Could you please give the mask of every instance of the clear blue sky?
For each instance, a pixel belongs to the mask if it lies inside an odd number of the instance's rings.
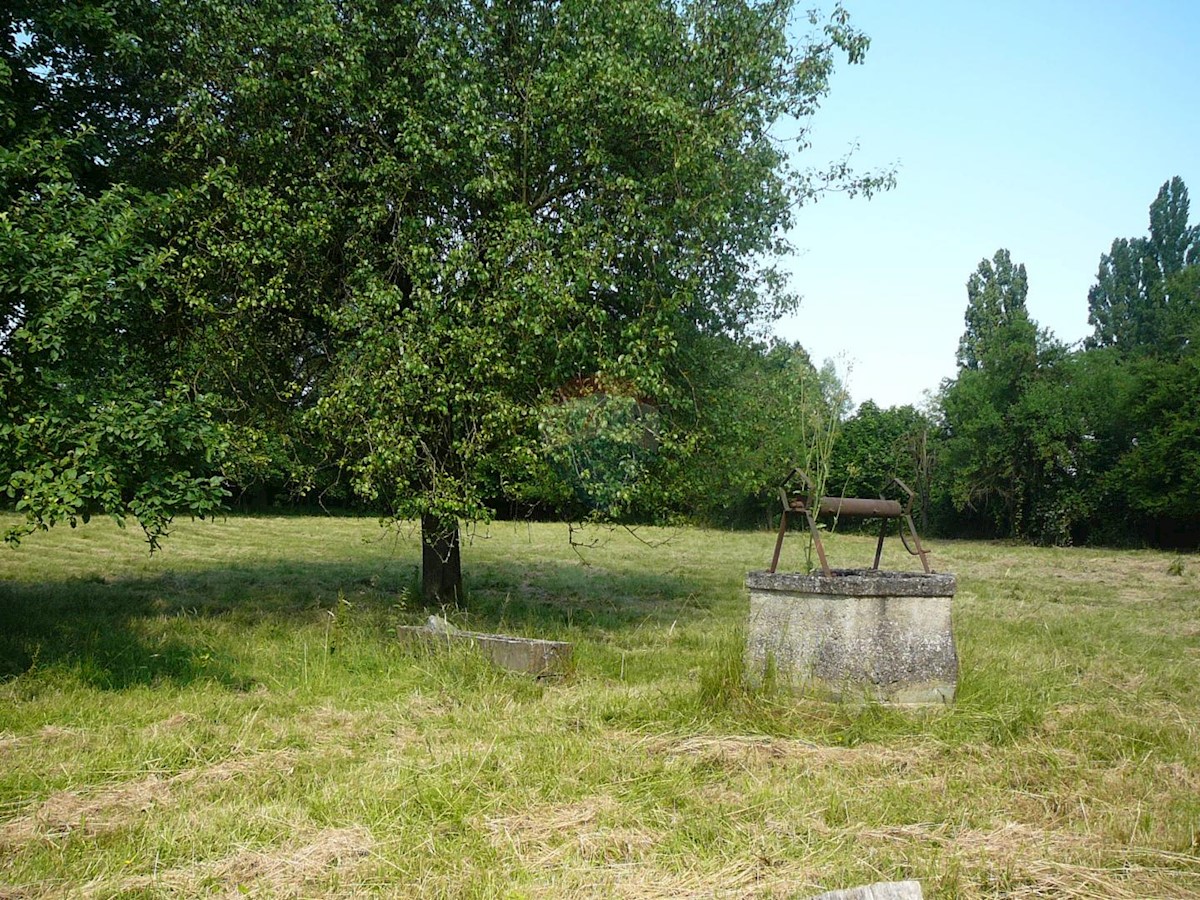
[[[830,358],[845,372],[855,403],[871,398],[881,406],[921,402],[923,393],[955,374],[955,352],[963,327],[967,278],[982,259],[1003,247],[1027,267],[1030,286],[1027,306],[1034,319],[1069,344],[1089,334],[1086,298],[1102,255],[1116,238],[1146,234],[1149,206],[1163,182],[1179,174],[1190,189],[1192,222],[1200,221],[1200,1],[986,3],[844,0],[853,22],[872,37],[864,65],[838,68],[829,97],[812,122],[812,146],[800,159],[814,167],[855,145],[858,168],[897,167],[898,187],[869,201],[832,196],[799,210],[791,238],[798,252],[787,264],[793,289],[804,296],[799,312],[775,325],[777,335],[802,342],[816,362]]]

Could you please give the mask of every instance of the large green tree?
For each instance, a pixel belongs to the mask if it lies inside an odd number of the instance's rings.
[[[1200,330],[1200,228],[1189,223],[1188,194],[1183,182],[1175,177],[1164,184],[1150,206],[1149,235],[1113,241],[1087,299],[1094,332],[1081,350],[1070,352],[1037,329],[1025,309],[1027,275],[1002,252],[982,263],[968,284],[967,327],[960,345],[958,376],[944,387],[940,400],[943,429],[937,480],[939,495],[953,508],[946,523],[956,530],[1050,541],[1145,541],[1195,546],[1200,531],[1194,472],[1199,442],[1190,398],[1196,391],[1196,340]]]
[[[788,41],[790,4],[534,3],[361,4],[352,9],[317,1],[258,6],[256,16],[215,20],[200,47],[184,49],[180,78],[207,88],[188,102],[170,146],[215,194],[214,213],[191,236],[198,303],[217,295],[254,329],[264,316],[295,330],[294,357],[323,363],[312,417],[324,434],[335,435],[358,493],[423,524],[423,593],[430,600],[454,600],[461,594],[457,522],[489,515],[486,500],[497,481],[525,479],[539,451],[538,414],[568,382],[588,377],[653,401],[670,422],[684,401],[678,361],[703,334],[734,334],[790,305],[770,264],[795,203],[811,185],[811,176],[792,169],[769,129],[784,113],[805,114],[824,92],[834,51],[859,58],[866,42],[837,15],[814,42],[797,48]],[[298,320],[316,311],[320,342]],[[286,388],[301,397],[299,380]]]
[[[83,84],[137,85],[143,101],[121,100],[121,128],[102,131],[107,171],[163,198],[174,222],[165,245],[174,277],[162,290],[188,327],[180,357],[190,362],[194,392],[217,398],[234,444],[264,418],[319,436],[360,495],[397,517],[421,518],[426,597],[453,601],[461,596],[457,522],[489,516],[488,497],[534,474],[543,448],[537,425],[566,384],[588,382],[654,405],[663,423],[656,438],[662,461],[687,450],[684,431],[701,423],[686,377],[714,335],[741,341],[751,326],[792,306],[773,264],[796,206],[824,188],[872,191],[888,179],[854,176],[840,163],[819,171],[799,166],[772,130],[785,115],[807,121],[825,95],[836,56],[859,62],[868,44],[840,8],[797,41],[793,3],[780,0],[557,2],[264,0],[260,3],[160,1],[105,4],[123,53],[59,55],[90,75]],[[84,119],[102,107],[79,103]]]
[[[778,341],[764,346],[745,345],[720,336],[713,339],[706,359],[695,368],[691,383],[706,400],[706,427],[694,433],[698,445],[677,475],[683,499],[679,506],[704,522],[721,526],[767,525],[779,510],[777,488],[793,466],[801,466],[823,485],[828,481],[832,449],[848,404],[848,393],[831,362],[817,369],[801,345]]]
[[[1159,543],[1195,544],[1200,534],[1200,516],[1195,505],[1195,465],[1200,438],[1190,400],[1197,388],[1196,339],[1200,332],[1200,225],[1190,225],[1188,192],[1177,176],[1164,183],[1149,208],[1149,236],[1115,240],[1110,252],[1102,256],[1097,281],[1089,293],[1090,320],[1095,329],[1078,368],[1088,374],[1079,384],[1085,391],[1088,425],[1086,480],[1097,511],[1120,509],[1127,533],[1122,536]],[[1112,527],[1097,514],[1095,534],[1112,534]],[[1088,389],[1088,383],[1103,385],[1103,389]]]

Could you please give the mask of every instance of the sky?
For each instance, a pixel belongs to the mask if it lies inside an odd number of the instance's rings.
[[[853,22],[872,38],[864,65],[839,67],[822,108],[811,121],[811,145],[798,160],[814,169],[852,149],[857,169],[896,168],[897,186],[869,200],[833,194],[799,210],[789,239],[797,251],[784,264],[793,290],[803,297],[798,312],[775,324],[776,335],[801,342],[816,362],[833,359],[856,404],[869,399],[884,407],[922,401],[953,375],[967,297],[965,283],[981,260],[1006,247],[1029,277],[1028,311],[1038,324],[1069,345],[1088,335],[1087,292],[1113,239],[1147,234],[1149,206],[1163,183],[1178,174],[1189,187],[1193,223],[1200,221],[1200,2],[1189,0],[1142,2],[896,2],[892,0],[843,0]]]

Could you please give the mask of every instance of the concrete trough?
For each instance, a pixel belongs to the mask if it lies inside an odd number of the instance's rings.
[[[833,576],[755,571],[746,576],[751,600],[745,661],[747,680],[760,684],[770,673],[783,685],[836,699],[869,700],[901,705],[941,705],[954,701],[959,668],[950,612],[957,582],[954,575],[865,570],[834,570]]]

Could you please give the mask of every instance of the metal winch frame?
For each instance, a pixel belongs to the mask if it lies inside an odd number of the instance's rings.
[[[861,518],[878,518],[882,519],[872,570],[879,570],[885,537],[891,520],[898,519],[901,542],[910,555],[919,557],[926,575],[931,573],[927,551],[922,547],[911,513],[915,494],[899,477],[892,480],[907,496],[904,504],[897,500],[822,496],[818,499],[812,482],[807,473],[797,467],[792,469],[779,487],[779,496],[783,507],[779,529],[769,572],[776,573],[790,512],[805,515],[823,573],[827,577],[832,577],[834,573],[828,563],[817,522],[818,515],[847,516]],[[803,485],[803,490],[795,488],[797,480]]]

